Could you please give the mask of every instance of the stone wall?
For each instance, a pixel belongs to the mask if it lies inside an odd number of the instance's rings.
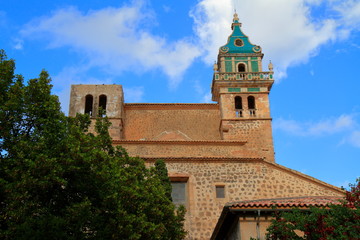
[[[264,157],[268,161],[274,162],[274,152],[272,135],[271,120],[269,119],[233,119],[231,120],[222,120],[221,124],[222,134],[222,139],[227,140],[243,139],[247,141],[246,147],[248,152],[252,153],[252,155],[248,155],[248,157]]]
[[[179,175],[184,176],[188,176],[187,197],[187,206],[186,228],[189,232],[188,239],[209,239],[220,215],[222,209],[227,202],[235,201],[285,197],[308,196],[342,196],[342,191],[337,188],[303,174],[289,169],[276,164],[267,162],[260,159],[246,160],[217,160],[204,158],[202,159],[168,159],[166,160],[170,177]],[[220,185],[225,186],[225,198],[216,198],[215,186]],[[148,164],[152,163],[148,159]]]
[[[129,140],[152,140],[161,138],[162,135],[175,132],[178,133],[178,140],[220,140],[219,123],[220,125],[220,115],[217,104],[125,104],[124,139]]]

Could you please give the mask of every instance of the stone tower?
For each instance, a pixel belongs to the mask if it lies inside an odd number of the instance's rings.
[[[92,120],[96,119],[100,107],[106,110],[106,114],[112,124],[110,134],[113,139],[113,145],[124,147],[130,156],[140,156],[149,167],[158,159],[163,159],[166,163],[173,189],[172,196],[174,202],[185,206],[187,210],[185,227],[188,232],[187,239],[196,240],[210,239],[222,209],[229,202],[290,197],[317,196],[343,196],[342,190],[301,173],[275,163],[269,105],[269,93],[274,81],[271,63],[268,72],[264,72],[262,64],[263,55],[259,46],[253,45],[242,31],[237,15],[235,13],[232,25],[233,32],[229,37],[226,45],[220,47],[217,62],[214,66],[214,74],[212,82],[212,97],[215,103],[124,103],[122,85],[73,85],[71,89],[70,108],[69,116],[75,116],[77,112],[91,115]],[[256,228],[245,227],[256,233]]]
[[[219,48],[218,61],[214,65],[214,75],[212,85],[212,100],[218,102],[221,116],[220,129],[221,138],[224,140],[232,140],[239,139],[246,140],[257,152],[261,151],[268,161],[274,161],[274,154],[272,138],[271,121],[269,103],[269,93],[274,82],[272,68],[272,63],[269,64],[269,72],[263,72],[262,67],[262,62],[263,54],[260,46],[254,45],[250,42],[247,36],[241,31],[241,24],[236,12],[233,19],[232,28],[233,32],[228,38],[227,44]]]
[[[102,108],[112,124],[109,130],[111,136],[114,140],[118,140],[122,139],[123,135],[124,103],[124,97],[122,87],[121,85],[105,85],[72,85],[71,88],[70,101],[69,112],[69,116],[74,117],[78,113],[89,114],[92,119],[96,118],[99,114],[99,110]]]

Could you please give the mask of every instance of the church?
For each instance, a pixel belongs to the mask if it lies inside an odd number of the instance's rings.
[[[166,163],[173,188],[172,196],[175,204],[184,204],[187,210],[185,227],[188,232],[187,239],[247,239],[251,237],[262,239],[267,225],[259,225],[259,217],[248,215],[241,217],[248,225],[239,225],[233,236],[228,236],[223,225],[229,225],[226,221],[226,209],[244,207],[260,214],[260,205],[248,205],[252,201],[267,201],[268,207],[272,199],[292,199],[293,207],[301,201],[307,201],[310,205],[315,201],[324,202],[324,197],[331,200],[341,197],[345,194],[341,189],[276,163],[274,153],[269,97],[274,81],[273,67],[271,63],[267,66],[263,66],[263,55],[261,47],[251,43],[248,37],[242,31],[238,17],[235,12],[231,27],[233,32],[228,38],[227,43],[219,48],[218,58],[215,64],[211,88],[213,104],[157,103],[125,103],[122,85],[72,85],[71,90],[69,116],[74,116],[78,113],[85,113],[95,118],[100,107],[106,110],[106,114],[112,124],[110,131],[114,145],[119,145],[125,148],[130,156],[139,156],[149,165],[162,158]],[[250,225],[254,219],[258,219],[256,225]],[[262,216],[266,220],[269,216]]]

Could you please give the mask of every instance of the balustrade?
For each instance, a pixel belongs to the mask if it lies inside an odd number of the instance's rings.
[[[241,109],[236,109],[235,111],[236,113],[236,117],[243,117],[243,110]]]
[[[214,77],[215,80],[273,80],[273,72],[246,72],[242,73],[236,72],[225,72],[227,73],[219,72],[215,72]]]

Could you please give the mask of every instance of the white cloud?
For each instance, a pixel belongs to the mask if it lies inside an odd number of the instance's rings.
[[[231,0],[224,0],[220,1],[216,0],[201,0],[196,6],[190,13],[190,15],[194,20],[194,30],[199,39],[199,44],[204,51],[203,54],[203,58],[206,63],[211,64],[217,59],[217,56],[219,47],[225,44],[227,40],[227,38],[231,33],[231,25],[233,10],[232,4]]]
[[[356,131],[352,132],[352,133],[348,139],[348,140],[350,143],[351,144],[356,147],[359,147],[360,149],[360,131]]]
[[[142,87],[125,87],[123,90],[125,94],[125,102],[141,102],[144,94],[144,88]]]
[[[200,53],[197,47],[187,38],[180,39],[176,41],[170,42],[165,38],[152,34],[146,27],[148,23],[155,20],[150,11],[146,11],[142,6],[141,1],[137,1],[134,5],[117,8],[107,8],[96,11],[91,11],[87,13],[83,13],[72,7],[56,11],[50,16],[33,21],[26,25],[21,32],[23,36],[30,38],[35,37],[48,39],[49,43],[49,47],[54,48],[65,46],[69,46],[84,55],[89,62],[90,66],[103,67],[113,74],[120,73],[125,70],[142,71],[147,71],[155,69],[159,69],[169,76],[169,83],[171,87],[175,87],[180,81],[182,75]]]
[[[288,120],[281,118],[277,118],[279,119],[275,119],[273,123],[273,129],[276,130],[281,130],[291,134],[298,135],[302,135],[302,126],[297,122],[293,120]]]
[[[344,1],[339,1],[339,3],[334,6],[334,9],[338,11],[341,15],[342,17],[343,23],[352,29],[353,28],[357,28],[357,30],[360,30],[360,3],[359,1],[351,0],[346,0]]]
[[[321,121],[315,122],[299,122],[292,120],[287,120],[280,118],[274,120],[273,126],[274,130],[281,130],[294,135],[303,136],[320,136],[329,135],[345,131],[354,129],[357,125],[355,120],[354,120],[353,116],[349,115],[341,115],[340,117],[327,119]]]
[[[208,91],[210,90],[208,89],[204,89],[203,85],[202,87],[199,81],[195,81],[194,88],[198,96],[200,96],[199,102],[200,101],[202,103],[213,103],[212,98],[212,93]]]
[[[18,38],[17,38],[13,40],[14,44],[13,42],[13,48],[17,50],[22,50],[23,48],[23,40]]]
[[[238,12],[244,33],[248,35],[253,43],[261,46],[265,55],[263,68],[266,72],[269,59],[274,63],[277,79],[285,78],[287,69],[291,66],[304,62],[318,53],[321,46],[329,42],[348,38],[352,31],[360,29],[360,2],[355,0],[334,0],[330,1],[320,0],[243,0],[239,1],[231,0],[199,0],[190,12],[190,16],[194,21],[194,35],[175,40],[151,33],[151,27],[156,24],[156,17],[152,10],[145,7],[141,0],[128,5],[116,8],[111,7],[84,13],[73,7],[57,10],[49,16],[43,17],[31,22],[25,26],[21,32],[26,38],[34,38],[47,39],[49,43],[48,47],[53,48],[67,46],[79,53],[87,60],[90,67],[100,67],[113,74],[119,74],[126,70],[140,72],[151,71],[155,69],[162,71],[169,77],[169,87],[176,87],[182,79],[183,74],[198,56],[202,56],[205,63],[212,64],[217,58],[219,47],[225,44],[231,31],[230,27],[234,8]],[[334,14],[312,15],[312,10],[320,7]],[[167,6],[163,6],[164,12],[168,10]]]
[[[213,103],[212,98],[212,93],[209,92],[209,93],[204,94],[202,98],[202,102],[207,103]]]
[[[320,4],[321,0],[274,0],[270,1],[266,0],[243,0],[236,7],[240,20],[243,24],[243,32],[249,36],[252,43],[262,46],[265,57],[265,64],[271,58],[275,66],[275,70],[280,78],[286,76],[286,69],[290,66],[306,61],[312,56],[317,53],[318,48],[323,44],[336,37],[336,23],[334,19],[317,19],[312,21],[310,14],[312,6]],[[206,52],[204,60],[208,63],[212,63],[216,58],[218,52],[218,48],[226,43],[226,39],[230,32],[230,25],[232,18],[233,7],[230,0],[221,1],[213,0],[201,0],[191,13],[195,21],[195,29]],[[268,69],[264,67],[265,72]]]
[[[343,131],[351,128],[355,125],[355,121],[353,120],[352,116],[347,115],[343,115],[339,117],[334,119],[329,119],[313,124],[309,127],[307,131],[309,135],[318,135],[331,134]]]

